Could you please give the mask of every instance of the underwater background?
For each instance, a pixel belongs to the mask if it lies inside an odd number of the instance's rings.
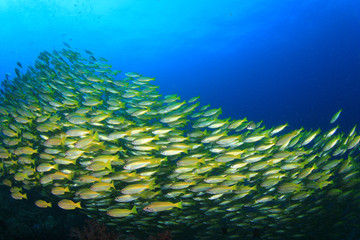
[[[22,64],[22,73],[34,63],[40,52],[64,49],[64,42],[70,45],[72,50],[81,52],[85,49],[107,59],[112,68],[124,72],[136,72],[156,79],[154,84],[159,86],[160,95],[177,94],[184,100],[200,95],[201,104],[210,104],[212,108],[222,108],[222,118],[242,119],[246,117],[250,121],[261,122],[268,128],[288,123],[288,131],[303,127],[307,130],[321,129],[326,132],[335,126],[328,124],[333,114],[342,109],[341,115],[337,121],[340,131],[347,133],[360,121],[360,2],[355,0],[341,1],[330,0],[276,1],[255,0],[233,1],[216,1],[112,0],[97,1],[91,0],[48,1],[22,0],[15,1],[0,0],[0,79],[15,78],[16,61]],[[39,193],[33,191],[31,203],[12,199],[6,186],[0,187],[0,239],[52,239],[68,239],[69,228],[80,227],[85,215],[77,212],[67,213],[55,206],[51,209],[37,209],[33,203]],[[359,229],[343,233],[344,239],[360,239]],[[317,231],[318,222],[310,222],[313,227],[313,239],[324,239]],[[260,234],[250,234],[247,239],[262,239]],[[352,224],[359,228],[359,217]],[[190,236],[182,239],[194,239]]]
[[[0,75],[4,76],[8,72],[12,74],[18,60],[25,66],[31,65],[40,51],[63,48],[63,40],[76,49],[88,49],[110,61],[114,68],[124,71],[137,71],[144,75],[155,77],[163,94],[176,93],[186,98],[200,95],[205,102],[215,107],[222,107],[224,116],[236,118],[247,117],[255,121],[263,120],[266,126],[274,126],[288,122],[291,127],[304,127],[308,129],[327,128],[328,118],[340,108],[344,108],[343,115],[339,122],[344,130],[349,130],[360,119],[358,94],[360,90],[360,55],[360,18],[359,13],[360,5],[358,1],[315,0],[297,1],[146,1],[70,1],[9,1],[1,0],[0,5],[0,17],[2,22],[0,44],[1,50],[0,67]]]

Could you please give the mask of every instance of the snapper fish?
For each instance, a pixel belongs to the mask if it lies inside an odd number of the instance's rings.
[[[330,121],[330,123],[334,123],[339,117],[342,111],[342,109],[339,110],[339,111],[334,114]]]
[[[82,208],[81,206],[81,202],[78,202],[76,203],[71,200],[67,199],[63,199],[58,202],[58,206],[63,209],[66,210],[72,210],[78,208]]]
[[[171,228],[174,236],[179,239],[188,239],[184,234],[189,228],[196,239],[223,239],[223,235],[219,234],[219,219],[227,224],[229,239],[243,239],[247,234],[240,229],[261,229],[265,238],[297,239],[308,239],[315,230],[311,221],[318,222],[323,220],[320,216],[329,216],[327,224],[339,228],[346,222],[353,222],[353,212],[359,210],[359,162],[360,136],[354,126],[347,135],[337,126],[320,134],[322,130],[293,129],[290,123],[268,128],[245,117],[241,119],[223,118],[221,107],[213,108],[208,104],[201,105],[198,96],[187,100],[176,94],[162,95],[152,78],[136,72],[126,72],[122,75],[102,58],[96,57],[88,50],[85,57],[68,47],[59,51],[42,51],[32,66],[17,71],[13,79],[4,79],[0,93],[0,173],[3,185],[9,187],[11,196],[17,200],[26,200],[32,189],[41,189],[42,199],[55,199],[59,207],[66,210],[80,208],[90,217],[98,219],[133,234]],[[333,209],[342,209],[344,204],[354,211],[326,211],[330,203]],[[41,199],[34,203],[39,207],[51,207],[51,203]],[[345,238],[334,233],[323,238]],[[341,110],[332,117],[332,124],[339,118]],[[138,208],[145,210],[136,215]],[[342,218],[341,223],[331,221]],[[310,224],[298,224],[300,220]]]
[[[174,207],[182,209],[182,202],[175,203],[167,202],[154,202],[144,207],[144,211],[151,212],[157,212],[169,210],[174,208]]]
[[[37,200],[36,202],[35,200],[35,205],[41,208],[53,207],[52,206],[52,205],[50,201],[49,203],[43,200]]]
[[[130,215],[131,214],[137,214],[137,211],[135,205],[133,208],[129,210],[127,209],[112,209],[107,211],[107,215],[109,215],[109,216],[118,218],[119,217],[125,217]]]

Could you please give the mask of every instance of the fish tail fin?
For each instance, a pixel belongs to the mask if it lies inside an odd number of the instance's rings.
[[[81,208],[81,202],[80,201],[76,203],[75,202],[75,207],[80,208],[81,210],[82,206]]]
[[[93,140],[98,141],[99,141],[98,131],[95,131],[94,135],[93,136]]]
[[[64,135],[63,137],[62,135],[61,142],[61,146],[64,147],[65,145],[66,139],[66,135]]]
[[[106,163],[106,168],[108,168],[111,172],[112,170],[111,162],[109,159]]]
[[[131,210],[132,213],[138,214],[137,209],[136,211],[136,206],[134,206]]]
[[[150,190],[154,189],[161,188],[161,185],[159,184],[151,183],[153,184],[149,185],[149,189],[152,189]]]
[[[70,174],[65,175],[67,176],[65,177],[69,180],[72,180],[74,176],[74,172]]]
[[[182,209],[183,208],[182,203],[182,201],[181,201],[177,203],[176,202],[176,207]]]

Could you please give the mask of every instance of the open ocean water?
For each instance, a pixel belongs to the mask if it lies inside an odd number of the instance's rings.
[[[360,105],[360,2],[353,0],[340,1],[332,0],[275,1],[255,0],[230,1],[126,0],[48,0],[0,0],[0,74],[2,83],[1,104],[1,166],[0,239],[82,239],[68,233],[89,217],[107,225],[110,230],[123,232],[119,239],[142,239],[169,230],[175,239],[360,239],[359,150],[359,131]],[[125,203],[114,199],[124,194],[121,190],[134,183],[145,183],[145,191],[134,190],[136,199]],[[98,170],[92,170],[90,162],[103,155],[113,156],[112,162]],[[188,157],[197,158],[191,170],[180,169],[180,160]],[[68,210],[58,202],[63,199],[81,203],[81,209]],[[153,203],[183,204],[162,209],[144,210]],[[110,209],[134,209],[128,216],[111,216]],[[81,127],[89,132],[81,136],[69,136],[68,130]],[[79,190],[90,188],[102,196],[80,196]],[[100,186],[79,180],[83,175],[96,177]],[[158,98],[145,89],[147,84],[157,86]],[[172,134],[154,134],[154,129],[171,128]],[[184,109],[199,101],[199,107],[188,115]],[[44,209],[35,206],[37,199],[53,205]],[[68,188],[63,195],[51,193],[54,187]],[[107,139],[116,130],[125,132],[121,138]],[[322,129],[310,144],[304,143],[317,129]],[[70,149],[82,149],[82,154],[70,157]],[[50,116],[43,121],[55,126],[39,126],[41,116]],[[230,123],[245,118],[245,122],[232,129]],[[111,118],[121,119],[121,126],[106,122]],[[71,164],[53,161],[61,157],[70,158]],[[268,187],[269,174],[279,181]],[[278,133],[270,132],[286,123],[286,129]],[[204,138],[224,134],[209,143]],[[176,115],[185,122],[165,119]],[[77,102],[73,105],[64,103],[66,97]],[[115,99],[120,102],[119,108],[108,102]],[[77,113],[78,108],[90,108],[89,112]],[[330,121],[340,109],[341,113],[334,123]],[[225,136],[240,136],[231,143]],[[45,142],[50,139],[60,140],[58,144]],[[43,176],[51,176],[49,182],[43,183]],[[219,108],[221,112],[210,113],[205,111]],[[244,162],[248,164],[237,168],[232,165]],[[21,197],[25,192],[28,199],[14,200]],[[105,117],[101,120],[92,120],[97,115]],[[89,143],[78,142],[88,136]],[[269,149],[259,150],[262,145],[269,145]],[[235,159],[219,160],[226,155]],[[307,168],[311,172],[299,178]],[[25,132],[37,137],[24,137]],[[188,101],[199,95],[200,100]],[[130,130],[141,127],[139,133]],[[205,190],[193,190],[200,185]],[[337,133],[330,133],[338,125]],[[178,183],[191,183],[184,187]],[[199,109],[209,104],[209,109]],[[118,151],[109,148],[122,147]],[[91,90],[80,90],[86,86]]]

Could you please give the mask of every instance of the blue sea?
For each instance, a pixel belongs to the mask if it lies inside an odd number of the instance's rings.
[[[193,1],[181,0],[105,0],[101,1],[89,0],[0,0],[0,80],[16,78],[15,68],[19,68],[17,62],[21,62],[20,72],[25,73],[28,66],[33,66],[40,52],[65,49],[64,42],[70,46],[72,50],[82,52],[86,50],[93,52],[95,57],[104,57],[115,71],[135,72],[155,79],[154,84],[159,86],[159,93],[164,95],[177,94],[184,100],[199,96],[201,105],[210,104],[211,108],[222,108],[222,118],[241,119],[246,117],[248,121],[261,122],[267,129],[288,123],[288,130],[299,129],[328,131],[338,124],[340,132],[348,133],[360,121],[360,2],[355,0],[280,0],[276,1],[262,0]],[[341,114],[335,125],[330,124],[331,117],[342,108]],[[255,234],[254,239],[262,239]],[[347,239],[357,239],[347,235]]]
[[[79,50],[88,49],[109,60],[115,69],[138,72],[143,75],[155,77],[162,94],[178,94],[185,99],[201,95],[201,103],[221,108],[225,117],[240,118],[246,117],[256,122],[263,120],[266,126],[271,127],[288,122],[291,127],[313,129],[328,129],[331,116],[341,108],[343,112],[339,122],[342,128],[347,131],[359,122],[360,65],[360,3],[354,0],[340,1],[333,0],[277,1],[249,0],[241,1],[132,1],[128,0],[120,1],[38,1],[21,0],[15,1],[1,0],[0,5],[1,34],[0,41],[1,54],[0,63],[0,77],[9,72],[13,76],[17,61],[21,62],[25,67],[31,65],[40,51],[63,48],[63,41],[70,44],[72,48]]]

